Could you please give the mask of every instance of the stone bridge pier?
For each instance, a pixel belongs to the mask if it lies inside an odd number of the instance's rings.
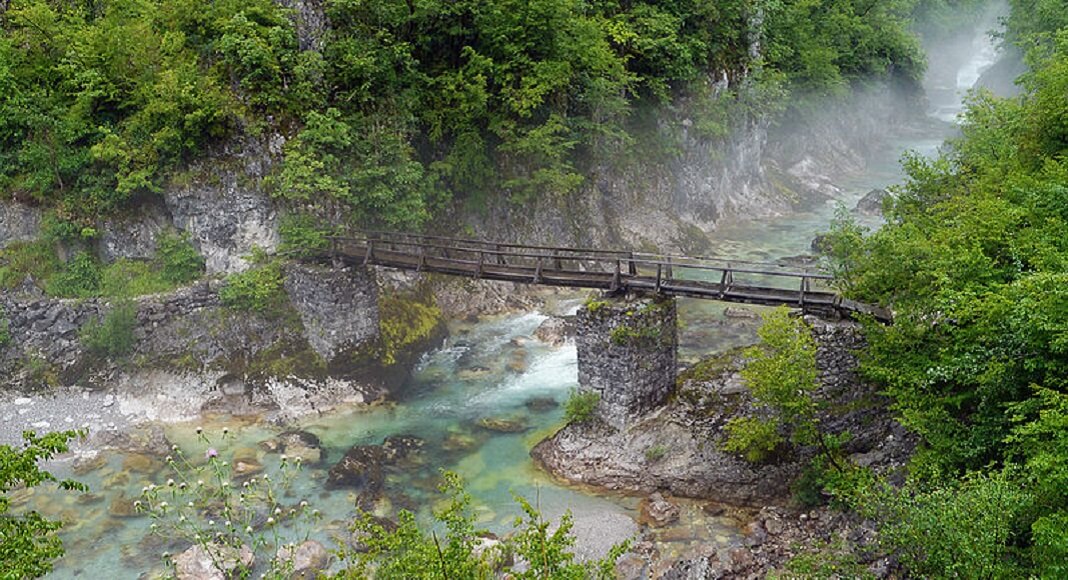
[[[622,296],[605,296],[588,302],[577,314],[576,338],[580,392],[597,392],[601,398],[596,411],[599,418],[615,428],[623,428],[634,418],[662,405],[675,389],[677,365],[677,312],[674,298],[647,294],[628,293]]]

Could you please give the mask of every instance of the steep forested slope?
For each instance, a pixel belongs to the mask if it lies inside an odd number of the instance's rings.
[[[671,103],[683,94],[703,96],[707,105],[694,125],[708,135],[723,134],[739,109],[780,110],[801,95],[828,95],[874,77],[915,84],[924,64],[909,22],[944,22],[951,10],[982,3],[975,0],[859,0],[616,1],[333,0],[310,2],[167,0],[8,0],[0,9],[0,189],[10,196],[55,208],[61,222],[74,222],[76,231],[125,206],[131,198],[156,193],[184,164],[205,154],[211,144],[240,135],[279,131],[289,137],[283,162],[265,184],[279,197],[311,205],[330,204],[352,219],[407,227],[424,223],[434,210],[453,197],[506,196],[518,202],[536,195],[567,193],[581,185],[589,160],[627,150],[642,129],[642,110]],[[748,95],[743,104],[735,98],[743,85]]]
[[[857,227],[843,222],[837,230],[836,254],[845,290],[854,297],[890,304],[897,314],[893,327],[871,327],[871,348],[866,361],[866,374],[884,387],[903,423],[923,437],[924,447],[912,463],[913,487],[875,500],[873,510],[886,520],[887,538],[903,551],[915,573],[972,577],[1063,577],[1068,571],[1068,289],[1068,15],[1058,0],[1015,0],[1006,36],[1026,49],[1030,71],[1021,80],[1025,92],[1017,98],[1002,101],[982,92],[973,96],[965,116],[962,135],[936,161],[909,160],[909,179],[889,206],[887,227],[865,238]]]

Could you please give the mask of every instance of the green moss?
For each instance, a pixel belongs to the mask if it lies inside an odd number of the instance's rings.
[[[609,302],[606,300],[599,300],[595,299],[591,296],[585,301],[585,307],[588,312],[592,314],[596,314],[604,310],[609,306]]]
[[[732,350],[703,359],[678,375],[676,384],[681,387],[689,382],[707,382],[715,379],[725,372],[734,368],[736,359],[743,349],[732,349]]]
[[[412,345],[428,338],[443,322],[442,313],[429,289],[424,288],[413,293],[402,295],[390,295],[380,294],[378,302],[379,314],[379,328],[380,338],[376,356],[382,364],[391,365],[397,361],[397,355]]]

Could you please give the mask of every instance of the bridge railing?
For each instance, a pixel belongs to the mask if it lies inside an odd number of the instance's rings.
[[[573,274],[608,274],[622,286],[628,278],[644,277],[653,280],[656,290],[678,281],[690,280],[717,283],[722,287],[745,285],[777,288],[805,293],[823,289],[832,277],[821,271],[809,268],[784,266],[780,264],[702,256],[698,257],[640,252],[500,243],[440,236],[386,232],[367,232],[350,236],[332,238],[332,252],[351,255],[362,252],[368,262],[379,252],[418,259],[415,269],[419,269],[434,261],[467,268],[477,277],[494,268],[507,268],[512,271],[520,270],[529,274],[533,283],[562,272]]]

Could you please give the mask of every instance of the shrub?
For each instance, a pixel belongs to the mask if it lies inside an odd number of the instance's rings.
[[[736,417],[729,420],[724,429],[727,437],[722,446],[723,450],[741,454],[747,461],[755,463],[766,460],[777,447],[785,441],[779,431],[779,422],[774,419],[762,419],[754,417]]]
[[[663,445],[655,445],[646,449],[645,454],[646,461],[653,462],[658,461],[666,455],[668,448]]]
[[[580,423],[588,421],[593,418],[595,411],[600,400],[599,393],[592,391],[580,391],[576,389],[571,391],[569,398],[565,403],[565,421],[569,423]]]
[[[136,315],[137,311],[136,304],[131,301],[125,301],[117,303],[101,322],[91,321],[84,326],[81,333],[82,344],[93,353],[99,356],[117,357],[131,352],[134,342],[134,329],[137,323]]]
[[[220,290],[220,298],[223,304],[233,309],[266,314],[276,314],[283,306],[286,300],[284,285],[284,276],[280,264],[275,261],[270,261],[243,272],[231,275],[227,278],[225,286]]]
[[[172,284],[177,285],[184,284],[197,279],[204,273],[205,261],[190,241],[188,234],[165,233],[158,238],[157,256],[155,261],[163,279]]]
[[[443,508],[435,513],[435,527],[442,532],[421,530],[413,513],[402,509],[396,529],[388,530],[367,513],[356,519],[354,530],[362,533],[363,551],[342,551],[342,558],[350,563],[342,572],[332,577],[349,579],[380,578],[454,578],[474,579],[504,577],[535,579],[591,579],[606,580],[614,577],[614,562],[629,548],[629,541],[612,546],[605,558],[578,563],[572,550],[575,540],[571,532],[573,524],[571,514],[565,513],[557,525],[541,516],[538,510],[522,497],[515,498],[524,513],[514,521],[515,533],[505,538],[499,546],[488,549],[480,548],[480,539],[486,532],[475,528],[475,518],[470,507],[472,497],[464,491],[461,479],[453,473],[444,472],[444,482],[439,489],[448,497]]]
[[[9,320],[7,318],[2,309],[0,309],[0,347],[7,346],[11,340]]]
[[[279,232],[282,239],[282,250],[295,252],[299,255],[307,255],[316,251],[327,249],[330,244],[327,238],[332,233],[329,229],[324,227],[312,216],[304,214],[291,214],[284,216],[279,225]]]
[[[74,298],[88,298],[98,294],[101,282],[101,268],[98,262],[87,252],[79,252],[67,264],[48,281],[46,288],[48,294],[59,297]]]

